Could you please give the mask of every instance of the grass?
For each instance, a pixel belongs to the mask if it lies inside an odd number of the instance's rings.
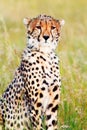
[[[61,41],[56,51],[60,58],[60,65],[62,80],[61,97],[61,101],[58,118],[59,122],[60,130],[87,130],[87,1],[85,0],[76,0],[78,1],[72,0],[53,0],[55,1],[49,0],[43,0],[45,1],[39,0],[23,0],[25,1],[17,0],[1,0],[0,3],[0,95],[2,94],[8,85],[11,81],[13,77],[14,72],[18,65],[19,65],[20,61],[21,54],[26,45],[26,38],[25,30],[24,26],[22,22],[24,17],[29,16],[30,18],[33,17],[37,16],[38,14],[45,13],[59,19],[65,19],[65,25],[63,29],[62,30],[62,36]]]

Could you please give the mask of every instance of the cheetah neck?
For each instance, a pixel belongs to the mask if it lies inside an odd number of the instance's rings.
[[[41,48],[37,49],[33,48],[31,50],[28,46],[26,50],[25,48],[25,51],[23,53],[22,58],[26,60],[29,60],[30,56],[31,58],[32,53],[37,53],[37,55],[40,54],[45,56],[45,58],[50,59],[52,60],[55,56],[58,61],[59,61],[58,57],[56,56],[55,51],[50,50],[52,51],[45,50],[48,48]]]

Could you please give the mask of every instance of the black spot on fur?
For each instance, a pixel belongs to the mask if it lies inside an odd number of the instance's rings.
[[[54,112],[58,109],[58,105],[56,105],[56,106],[52,108],[52,112]]]
[[[48,109],[52,107],[53,105],[51,102],[48,106]]]
[[[53,127],[54,126],[58,123],[54,120],[52,120]]]
[[[54,100],[58,99],[58,93],[54,98]]]
[[[47,60],[42,56],[39,57],[45,61]]]
[[[40,107],[42,105],[39,101],[37,104],[37,107]]]
[[[40,98],[44,97],[43,96],[42,92],[41,94],[40,92]]]
[[[54,93],[58,88],[58,86],[54,86],[53,91]]]

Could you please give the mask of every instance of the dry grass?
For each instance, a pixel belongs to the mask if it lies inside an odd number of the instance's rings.
[[[45,13],[53,16],[56,18],[62,19],[63,18],[66,22],[65,26],[62,31],[62,37],[61,42],[58,47],[56,51],[58,54],[60,58],[60,63],[62,79],[62,84],[61,101],[59,113],[59,117],[58,115],[59,120],[60,130],[87,130],[87,35],[87,1],[85,0],[69,1],[71,0],[43,0],[45,1],[40,0],[34,1],[36,0],[27,0],[23,1],[17,0],[18,1],[12,0],[1,0],[0,5],[0,94],[2,94],[5,89],[12,79],[15,70],[19,64],[20,62],[20,58],[22,51],[24,48],[26,44],[25,34],[25,30],[23,25],[22,23],[22,19],[27,16],[32,17],[39,15],[37,14]]]

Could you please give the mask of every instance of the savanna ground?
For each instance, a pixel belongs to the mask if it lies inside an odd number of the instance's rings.
[[[25,28],[22,22],[24,17],[28,16],[29,17],[34,17],[38,15],[39,14],[44,13],[52,16],[56,18],[61,19],[63,18],[65,21],[65,25],[62,30],[62,36],[61,41],[56,51],[58,55],[60,58],[60,65],[62,80],[61,98],[61,102],[59,110],[59,114],[58,116],[60,129],[58,130],[87,130],[87,0],[42,0],[23,0],[25,1],[19,0],[0,0],[0,95],[2,94],[8,85],[11,81],[13,77],[14,72],[18,65],[19,65],[20,61],[21,54],[24,49],[26,45],[26,39]]]

